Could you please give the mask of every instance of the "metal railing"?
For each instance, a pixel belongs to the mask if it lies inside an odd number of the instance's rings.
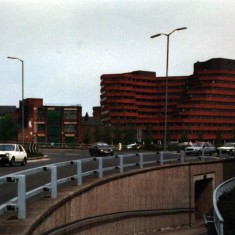
[[[213,194],[213,215],[215,227],[216,231],[218,235],[224,235],[224,221],[222,217],[218,208],[217,204],[219,200],[219,197],[225,193],[225,192],[229,191],[234,188],[235,188],[235,177],[224,182],[218,186],[217,187],[214,191]]]
[[[84,177],[93,175],[97,174],[99,178],[103,177],[104,172],[118,171],[119,173],[123,173],[129,169],[134,167],[140,168],[144,168],[145,165],[153,165],[157,164],[162,165],[169,162],[175,163],[173,162],[183,163],[189,159],[191,160],[189,161],[196,160],[194,159],[203,161],[207,158],[211,158],[211,156],[204,156],[204,154],[201,156],[191,156],[186,158],[184,151],[181,151],[178,157],[172,158],[166,157],[164,156],[165,152],[160,152],[160,158],[158,153],[142,153],[121,155],[115,156],[101,157],[89,158],[78,160],[69,161],[51,164],[18,172],[0,177],[0,185],[10,183],[17,183],[17,196],[14,198],[1,205],[0,206],[0,215],[8,211],[18,211],[18,219],[26,219],[26,211],[27,207],[26,200],[41,193],[46,192],[50,193],[51,198],[56,198],[58,185],[60,185],[70,181],[76,181],[76,185],[78,186],[82,185]],[[42,172],[50,172],[50,182],[32,190],[26,192],[26,176],[36,174]],[[75,168],[76,174],[68,176],[64,178],[58,179],[58,168],[67,166],[72,164]],[[94,162],[95,160],[97,163],[94,169],[89,171],[83,172],[82,167],[84,163]],[[115,165],[107,167],[104,166],[104,161],[111,160],[116,158],[119,162]],[[147,155],[152,157],[151,159],[147,159]]]

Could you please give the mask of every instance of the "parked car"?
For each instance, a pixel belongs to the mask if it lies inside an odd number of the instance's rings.
[[[89,149],[90,154],[91,156],[95,155],[102,156],[109,155],[113,156],[114,155],[114,151],[111,146],[106,143],[100,142],[93,144]]]
[[[28,156],[27,158],[27,153],[23,147],[22,145],[16,144],[0,144],[0,163],[3,167],[6,164],[10,164],[8,165],[13,166],[17,163],[19,163],[22,165],[23,165],[27,164]]]
[[[185,151],[186,155],[194,155],[192,154],[198,155],[202,155],[202,152],[204,152],[204,154],[209,154],[211,155],[216,152],[216,148],[211,144],[213,143],[207,142],[197,142],[195,143],[190,146],[185,148]]]
[[[234,155],[235,151],[235,143],[231,142],[226,143],[224,146],[222,146],[217,148],[217,152],[220,153],[225,153],[230,155]]]

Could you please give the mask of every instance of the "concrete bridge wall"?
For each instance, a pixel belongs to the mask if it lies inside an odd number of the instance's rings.
[[[153,234],[165,227],[192,226],[197,218],[199,218],[212,207],[212,195],[213,189],[227,178],[232,178],[235,174],[234,160],[226,161],[219,160],[211,162],[189,163],[181,165],[167,165],[138,170],[122,174],[117,174],[101,179],[92,180],[86,183],[82,187],[72,186],[67,187],[59,190],[59,194],[57,199],[44,198],[29,204],[28,209],[28,217],[21,225],[21,233],[16,233],[29,235],[47,234],[46,232],[55,228],[68,224],[74,224],[73,228],[66,230],[72,234],[91,235],[140,234]],[[14,225],[20,225],[20,222],[15,221]],[[55,233],[58,234],[67,234],[65,233]]]

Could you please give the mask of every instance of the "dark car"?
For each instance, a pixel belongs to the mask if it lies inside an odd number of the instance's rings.
[[[114,152],[112,148],[107,143],[99,142],[94,144],[90,147],[89,151],[91,156],[95,155],[102,156],[109,155],[113,156],[114,154]]]

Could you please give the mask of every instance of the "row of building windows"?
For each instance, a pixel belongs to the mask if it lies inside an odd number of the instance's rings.
[[[151,83],[155,84],[159,81],[157,81],[155,76],[154,79],[148,79],[148,77],[145,77],[144,79],[127,77],[107,77],[106,76],[105,81],[115,81],[120,83],[121,82],[130,81],[128,82],[135,83],[140,82],[147,83]],[[103,83],[103,81],[105,80],[101,79],[101,83]]]
[[[202,97],[200,98],[205,97],[220,98],[227,98],[225,99],[230,98],[235,98],[235,95],[230,95],[216,94],[204,94],[202,91],[201,93],[195,94],[190,94],[188,95],[192,98],[193,97]]]
[[[66,132],[77,132],[77,125],[75,124],[65,124],[64,127],[63,131]],[[37,124],[37,131],[40,132],[44,132],[46,131],[46,127],[45,124]]]
[[[231,127],[229,128],[234,127],[235,129],[235,124],[233,123],[221,123],[217,124],[213,123],[188,123],[176,122],[174,123],[168,123],[167,126],[170,127],[178,127],[187,128],[187,130],[190,130],[191,127],[219,127],[217,128]],[[114,117],[111,119],[116,120],[132,120],[132,125],[137,126],[160,126],[164,127],[165,126],[164,122],[160,122],[146,123],[135,123],[136,119],[135,119],[132,117],[126,117],[120,116],[122,117]],[[123,123],[124,127],[126,124],[127,123]]]
[[[234,110],[230,109],[218,109],[202,108],[185,108],[180,110],[183,112],[193,112],[191,111],[196,112],[211,112],[211,113],[216,112],[227,113],[225,112],[231,113],[235,112],[235,107]],[[212,115],[214,115],[213,113]]]
[[[68,120],[76,120],[77,118],[77,110],[64,110],[63,113],[63,119]],[[46,110],[42,109],[38,109],[37,112],[37,120],[44,120],[46,115]]]

